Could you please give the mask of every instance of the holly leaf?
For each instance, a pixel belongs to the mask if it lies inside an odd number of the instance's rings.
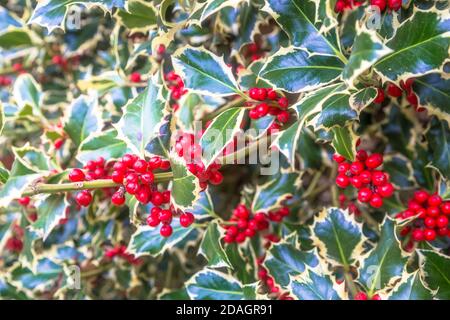
[[[315,217],[311,230],[313,245],[317,247],[321,256],[325,258],[329,263],[347,268],[354,264],[363,251],[363,245],[366,239],[363,235],[362,225],[355,220],[347,211],[337,208],[323,209],[317,217]]]
[[[323,271],[319,267],[313,268],[308,268],[301,274],[291,279],[291,282],[288,289],[297,299],[304,300],[348,300],[348,295],[345,291],[343,284],[338,285],[333,277],[329,274]]]
[[[162,84],[162,79],[158,73],[150,79],[146,89],[134,99],[127,104],[124,108],[124,112],[119,122],[114,125],[118,133],[118,137],[126,141],[129,147],[134,153],[143,155],[145,148],[151,140],[157,137],[162,125],[166,122],[165,119],[168,115],[167,103],[168,105],[167,97],[168,93]]]
[[[384,56],[392,52],[393,51],[385,46],[374,30],[360,29],[355,39],[349,60],[344,69],[342,75],[343,80],[347,82],[348,84],[353,85],[354,81],[364,72],[370,68],[374,63]]]
[[[433,118],[431,122],[430,126],[426,134],[427,141],[432,155],[432,159],[430,164],[427,165],[439,171],[442,177],[446,178],[450,177],[450,132],[449,123]]]
[[[402,22],[391,39],[386,42],[386,46],[392,50],[392,52],[378,61],[374,64],[375,69],[385,77],[393,81],[409,78],[427,73],[439,68],[448,57],[448,51],[450,47],[450,18],[442,15],[435,11],[424,11],[416,10],[414,14],[408,19]]]
[[[137,0],[130,0],[126,2],[126,10],[120,9],[117,11],[116,15],[118,18],[118,22],[120,23],[129,29],[137,29],[140,31],[146,31],[155,28],[157,25],[157,12],[155,8],[152,4],[143,1]]]
[[[185,228],[180,225],[178,219],[175,219],[172,223],[173,232],[171,236],[166,238],[160,235],[159,228],[155,228],[148,226],[140,226],[132,236],[128,246],[127,252],[134,254],[137,257],[148,255],[156,257],[164,253],[167,249],[171,248],[194,232],[195,228],[191,227]]]
[[[441,74],[437,73],[433,73],[415,79],[412,86],[413,90],[418,96],[420,106],[425,107],[431,115],[433,114],[445,121],[449,122],[450,107],[447,102],[450,101],[450,79],[442,78]]]
[[[82,143],[77,154],[77,158],[80,162],[84,163],[90,160],[97,159],[101,156],[106,159],[118,159],[126,153],[131,151],[127,146],[125,142],[117,137],[117,131],[114,129],[110,129],[90,136]]]
[[[292,244],[285,242],[281,242],[272,245],[270,249],[267,253],[263,265],[274,279],[276,283],[284,288],[288,286],[290,282],[290,278],[299,275],[306,270],[307,266],[316,267],[319,263],[316,250],[310,251],[303,251]]]
[[[307,50],[290,47],[288,48],[282,48],[268,59],[258,75],[269,83],[273,88],[280,89],[290,92],[302,92],[316,89],[336,80],[341,76],[344,66],[341,60],[333,56],[315,54],[311,55]]]
[[[381,231],[380,238],[376,246],[364,258],[361,263],[358,281],[368,289],[369,296],[371,295],[376,291],[391,285],[402,276],[408,257],[407,253],[401,249],[401,245],[397,237],[395,230],[395,221],[387,216],[384,220],[381,226]]]
[[[193,92],[208,95],[226,96],[236,94],[242,94],[239,89],[236,81],[229,67],[224,63],[223,59],[202,48],[194,48],[188,46],[177,50],[172,56],[172,61],[176,73],[180,75],[184,82],[185,87]]]
[[[66,115],[64,121],[64,130],[68,135],[75,146],[79,147],[84,140],[91,134],[100,132],[103,125],[103,122],[101,118],[101,112],[99,109],[97,101],[97,97],[90,97],[82,95],[75,99],[66,111]]]
[[[339,92],[341,93],[336,93],[327,98],[322,104],[322,111],[315,116],[311,121],[311,124],[313,124],[316,130],[322,129],[329,130],[334,127],[344,127],[352,121],[358,118],[358,112],[352,107],[350,99],[351,95],[347,92]]]
[[[405,272],[402,277],[402,278],[395,286],[385,299],[390,300],[432,300],[433,296],[432,292],[426,287],[421,278],[418,270],[414,272],[409,274]]]
[[[213,268],[227,267],[231,268],[232,266],[221,243],[220,239],[224,237],[225,232],[221,229],[216,221],[213,222],[210,222],[201,242],[199,250],[199,254],[205,257],[208,262],[208,267]]]
[[[170,158],[173,177],[172,182],[171,199],[174,206],[184,211],[195,203],[199,197],[200,192],[200,188],[197,177],[196,177],[190,172],[188,170],[185,164],[181,160],[180,158],[174,155]]]
[[[354,133],[351,125],[343,127],[334,127],[332,130],[333,136],[332,145],[335,150],[337,154],[344,156],[348,160],[353,161],[355,157],[356,151],[356,144],[358,137]]]
[[[36,36],[32,34],[32,32],[27,30],[23,28],[13,27],[2,29],[2,31],[0,34],[0,48],[7,50],[14,49],[12,48],[29,47],[34,44],[34,40],[36,40]]]
[[[30,74],[21,74],[16,80],[14,84],[13,91],[13,95],[14,99],[18,106],[20,110],[24,109],[26,106],[30,106],[32,108],[35,115],[41,115],[41,111],[40,108],[42,96],[41,88]]]
[[[66,216],[66,209],[69,205],[65,198],[65,195],[53,194],[55,195],[50,195],[41,200],[36,204],[38,218],[31,226],[32,230],[36,232],[45,241],[48,236],[53,229],[58,225],[60,220]]]
[[[390,181],[397,187],[403,189],[411,188],[415,186],[415,182],[413,174],[413,169],[409,161],[403,157],[399,156],[389,156],[391,157],[386,157],[384,161],[383,166],[384,171],[390,175]]]
[[[202,157],[205,167],[207,167],[221,154],[224,149],[232,140],[240,128],[246,109],[239,107],[231,108],[223,112],[214,119],[203,134],[200,140],[200,144],[202,148]]]
[[[186,287],[188,294],[192,300],[244,300],[244,287],[240,282],[228,275],[221,272],[209,269],[205,269],[195,274],[186,284]]]
[[[418,253],[419,253],[420,269],[422,275],[429,288],[436,290],[434,297],[446,300],[450,299],[450,268],[448,267],[450,262],[450,258],[449,257],[438,252],[433,251],[429,250],[419,250]]]

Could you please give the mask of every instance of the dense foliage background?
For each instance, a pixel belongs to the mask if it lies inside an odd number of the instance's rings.
[[[240,0],[175,1],[111,0],[81,1],[44,0],[40,1],[0,0],[0,297],[10,299],[450,299],[450,234],[447,221],[450,214],[450,58],[450,17],[448,1]],[[273,174],[261,175],[263,164],[219,164],[222,160],[246,157],[268,137],[279,166]],[[245,132],[245,144],[229,147],[240,129],[259,129]],[[198,155],[203,150],[202,159],[190,164],[186,154]],[[219,132],[224,134],[219,142],[209,139]],[[202,124],[202,131],[193,131],[197,120]]]

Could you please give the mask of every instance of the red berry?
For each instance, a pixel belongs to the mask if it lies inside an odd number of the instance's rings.
[[[364,150],[360,150],[358,151],[357,152],[356,157],[359,161],[363,162],[367,159],[368,155],[366,151]]]
[[[249,91],[249,95],[251,99],[258,100],[259,100],[258,88],[251,88]]]
[[[377,194],[374,194],[371,199],[370,202],[370,204],[372,207],[379,208],[383,205],[383,200],[381,196]]]
[[[278,104],[280,108],[285,109],[288,107],[288,103],[289,103],[287,98],[286,97],[282,97],[278,99]]]
[[[114,205],[119,206],[123,205],[125,202],[125,197],[123,192],[119,191],[116,191],[112,196],[111,200]]]
[[[382,88],[378,88],[377,91],[377,95],[375,99],[374,100],[375,103],[380,104],[384,102],[385,98],[384,90]],[[379,1],[383,1],[385,0],[381,0]]]
[[[151,201],[155,206],[159,206],[163,203],[164,199],[161,193],[159,192],[153,192],[151,197]]]
[[[367,170],[364,171],[359,174],[359,176],[363,184],[367,184],[371,182],[372,176],[371,172]]]
[[[336,178],[336,184],[341,188],[345,188],[349,186],[350,182],[349,178],[345,175],[343,174],[339,174]]]
[[[418,104],[418,100],[417,95],[413,92],[412,91],[408,93],[406,97],[407,101],[413,106],[417,106]]]
[[[138,192],[139,186],[137,183],[133,182],[127,182],[127,184],[125,186],[126,192],[133,195],[137,192]]]
[[[180,225],[184,227],[188,227],[189,226],[193,223],[195,219],[193,214],[189,212],[185,212],[187,213],[182,214],[179,219],[180,219]]]
[[[419,241],[423,241],[424,237],[424,233],[422,229],[414,229],[412,232],[412,238],[413,240],[418,242]]]
[[[394,188],[392,184],[390,183],[386,183],[376,189],[379,195],[385,198],[390,197],[392,196],[394,192]]]
[[[30,201],[30,197],[24,197],[20,198],[17,200],[20,205],[25,207],[29,205]]]
[[[141,82],[141,77],[140,73],[136,72],[133,72],[130,76],[130,81],[134,83],[138,83]]]
[[[389,8],[395,11],[399,10],[401,8],[402,4],[402,0],[388,0],[388,4]]]
[[[448,226],[448,222],[449,222],[448,218],[445,216],[442,215],[436,218],[436,226],[439,228],[443,228]]]
[[[371,155],[366,159],[365,164],[369,169],[374,169],[381,165],[383,162],[383,157],[381,154],[375,153]]]
[[[439,195],[435,194],[433,195],[431,195],[428,199],[428,205],[432,207],[436,207],[440,206],[442,202],[442,198]]]
[[[258,99],[256,99],[262,101],[265,100],[267,97],[267,89],[265,88],[259,88],[257,89]]]
[[[338,0],[335,5],[335,9],[334,9],[336,13],[340,13],[343,12],[346,7],[346,5],[344,1],[342,0]]]
[[[151,193],[150,188],[146,185],[141,185],[138,190],[135,194],[135,198],[141,203],[146,204],[149,202],[150,194]]]
[[[142,159],[139,159],[134,163],[133,168],[136,172],[140,173],[144,173],[147,169],[148,166],[146,161]]]
[[[376,294],[372,296],[371,300],[382,300],[380,295],[378,294]]]
[[[416,191],[414,194],[414,198],[418,203],[422,203],[428,200],[429,196],[427,192],[425,191]]]
[[[384,185],[387,181],[387,178],[384,172],[380,171],[373,171],[372,174],[372,181],[373,185],[378,186]]]
[[[386,6],[386,0],[371,0],[371,5],[373,6],[377,6],[379,8],[380,12],[383,12],[385,10]]]
[[[169,160],[162,160],[160,165],[160,169],[163,170],[168,170],[170,168],[171,164]]]
[[[440,212],[439,208],[437,207],[430,207],[428,208],[427,209],[427,215],[430,217],[436,218],[435,217],[439,216]]]
[[[341,162],[343,163],[339,163],[338,168],[338,172],[343,174],[347,173],[347,172],[350,168],[350,163],[346,162]]]
[[[159,212],[159,216],[158,216],[160,221],[166,224],[170,224],[170,223],[172,220],[172,212],[169,210],[162,210]]]
[[[127,154],[122,157],[122,162],[129,168],[131,168],[134,164],[134,163],[137,159],[134,155],[128,154]]]
[[[337,154],[334,154],[333,156],[333,160],[338,163],[343,163],[341,162],[345,161],[345,157],[341,155]]]
[[[223,179],[223,175],[218,171],[216,171],[211,173],[209,178],[209,182],[214,185],[218,185],[222,183]]]
[[[245,241],[245,237],[246,239],[245,233],[240,233],[236,236],[235,241],[238,243],[243,243]]]
[[[369,202],[372,197],[372,191],[368,188],[363,188],[358,191],[358,200],[361,202]]]
[[[277,116],[277,120],[281,123],[285,123],[289,121],[290,115],[288,111],[281,111]]]
[[[254,108],[250,110],[249,113],[249,117],[254,120],[256,120],[260,118],[260,116],[258,110],[255,108]]]
[[[80,169],[76,168],[71,170],[68,177],[71,182],[77,182],[84,181],[85,179],[85,175],[83,171]]]
[[[366,300],[368,299],[367,294],[366,294],[363,292],[359,292],[355,295],[354,300]]]
[[[425,229],[424,234],[424,239],[428,241],[434,241],[436,238],[436,232],[432,229]]]
[[[257,105],[256,108],[259,117],[263,117],[267,115],[269,110],[269,106],[265,103],[261,103]]]
[[[169,190],[164,191],[162,193],[163,199],[163,203],[169,203],[170,201],[171,194]]]
[[[153,183],[154,181],[154,174],[151,172],[146,172],[141,175],[140,178],[142,182],[143,183],[148,184],[148,185]]]
[[[434,228],[436,225],[436,220],[434,218],[430,217],[426,217],[424,220],[424,223],[426,227],[430,228]]]
[[[55,149],[60,149],[62,146],[64,142],[64,139],[63,138],[59,138],[54,141],[54,145]]]
[[[350,183],[351,181],[352,186],[358,189],[362,187],[364,185],[361,178],[359,176],[355,176],[350,178]]]
[[[350,168],[350,172],[355,175],[357,175],[361,173],[364,169],[364,164],[362,162],[356,161],[352,163],[351,162]]]
[[[447,236],[447,235],[449,231],[450,230],[446,227],[442,227],[437,230],[437,234],[440,236]]]
[[[148,162],[148,166],[149,170],[154,170],[160,168],[161,166],[162,161],[160,157],[158,156],[153,156]]]
[[[393,83],[389,83],[387,87],[387,91],[390,96],[396,98],[402,96],[402,92],[403,92],[401,88],[400,88],[394,84]]]
[[[444,202],[441,206],[441,209],[442,213],[446,215],[450,215],[450,201],[448,201]]]
[[[271,100],[273,100],[277,99],[278,96],[275,90],[271,89],[268,89],[267,94],[267,98]]]
[[[92,200],[92,196],[89,191],[85,190],[83,190],[76,195],[76,202],[81,206],[86,207],[90,204]]]
[[[124,173],[120,171],[113,171],[111,175],[111,179],[116,183],[123,183],[124,175]]]
[[[171,226],[167,224],[166,225],[162,225],[160,231],[161,236],[165,237],[169,237],[172,234],[173,230]]]

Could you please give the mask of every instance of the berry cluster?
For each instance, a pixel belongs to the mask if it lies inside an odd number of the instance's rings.
[[[369,300],[367,294],[363,292],[359,292],[354,296],[354,300]],[[381,300],[381,297],[377,294],[376,294],[372,296],[370,300]]]
[[[347,0],[338,0],[335,5],[335,7],[334,9],[336,13],[341,13],[345,11],[346,10],[352,10],[357,7],[361,6],[363,3],[363,1]]]
[[[332,157],[338,164],[338,174],[336,178],[336,184],[341,188],[346,188],[351,184],[354,188],[358,189],[358,200],[364,203],[368,203],[373,207],[378,208],[383,205],[383,199],[392,196],[394,189],[393,185],[389,182],[389,175],[385,172],[376,169],[383,164],[383,157],[381,154],[375,153],[369,156],[365,150],[358,150],[356,158],[357,160],[353,162],[349,162],[341,155],[336,154]]]
[[[58,66],[65,70],[68,68],[68,60],[64,57],[61,55],[54,55],[52,58],[52,62],[53,64]]]
[[[201,160],[201,146],[197,143],[196,143],[194,134],[190,133],[183,133],[177,140],[175,146],[175,150],[179,157],[181,157],[185,160],[188,170],[199,179],[200,187],[203,191],[207,187],[208,183],[215,185],[221,184],[223,180],[223,176],[220,172],[221,165],[217,163],[213,163],[207,169]]]
[[[248,238],[254,237],[257,233],[268,229],[270,225],[269,221],[276,222],[280,222],[285,217],[289,215],[289,209],[285,207],[275,211],[271,211],[267,214],[260,212],[253,214],[251,212],[245,205],[239,204],[234,210],[228,224],[223,226],[226,231],[224,239],[224,243],[243,243]],[[272,242],[277,242],[278,237],[271,235],[265,238]]]
[[[124,259],[125,260],[129,263],[135,265],[137,265],[141,263],[140,259],[135,257],[134,255],[127,252],[126,251],[126,246],[122,245],[118,245],[114,247],[105,251],[105,257],[108,259],[112,259],[117,256]]]
[[[173,233],[173,229],[171,225],[173,218],[177,214],[172,206],[168,209],[163,209],[160,207],[156,206],[151,209],[150,213],[147,218],[147,224],[151,227],[156,227],[161,224],[160,232],[161,236],[165,237],[169,237]],[[180,225],[185,228],[189,227],[193,223],[195,219],[194,215],[189,212],[185,212],[178,215]]]
[[[0,74],[0,87],[4,86],[7,87],[5,86],[10,86],[12,83],[12,81],[10,77],[6,76],[1,76]]]
[[[443,237],[450,237],[449,223],[450,209],[450,201],[443,201],[439,195],[435,194],[429,195],[425,190],[415,191],[413,198],[408,203],[408,209],[397,214],[396,218],[401,220],[417,217],[411,222],[411,226],[404,227],[401,231],[401,235],[405,236],[411,233],[411,239],[416,242],[425,241],[434,241],[438,236]]]
[[[164,75],[164,78],[170,91],[171,91],[171,98],[174,100],[179,100],[183,95],[187,93],[187,91],[184,87],[184,85],[183,81],[179,75],[177,75],[174,71],[170,71]]]
[[[397,11],[401,8],[402,4],[402,0],[371,0],[370,3],[373,6],[377,6],[380,10],[380,12],[383,12],[386,8],[387,7],[391,10]]]
[[[256,61],[260,59],[264,56],[264,52],[261,50],[260,46],[256,43],[249,43],[246,48],[246,52],[244,53],[244,57],[248,59],[252,62]]]
[[[23,247],[23,243],[24,231],[19,225],[15,224],[14,224],[12,228],[12,235],[11,235],[6,242],[5,247],[8,251],[15,253],[18,253],[22,251]]]
[[[405,81],[402,80],[399,87],[393,83],[388,83],[386,87],[386,92],[390,97],[395,98],[399,98],[403,96],[403,93],[406,93],[406,98],[408,102],[412,105],[417,112],[422,112],[426,110],[422,107],[418,107],[418,100],[417,95],[413,92],[412,87],[414,80],[412,78]],[[373,102],[380,104],[384,102],[386,96],[383,88],[377,88],[377,95]]]
[[[348,208],[349,214],[355,214],[355,216],[359,216],[361,215],[361,211],[353,201],[349,200],[345,194],[341,194],[340,193],[339,198],[340,207],[344,209],[344,208]]]
[[[286,109],[288,108],[289,102],[287,98],[278,95],[277,92],[272,89],[260,88],[251,88],[248,92],[249,97],[257,102],[253,101],[249,101],[245,103],[245,107],[252,107],[249,113],[249,117],[254,120],[270,115],[276,117],[277,122],[273,123],[270,129],[278,129],[284,124],[288,122],[290,118],[290,113]]]

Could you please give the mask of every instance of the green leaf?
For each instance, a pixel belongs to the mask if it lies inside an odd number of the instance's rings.
[[[291,47],[289,48],[283,48],[269,58],[258,75],[273,86],[272,87],[290,92],[302,92],[307,91],[321,87],[339,78],[345,65],[337,58],[333,56],[321,55],[318,54],[312,55],[304,49],[298,49]]]
[[[308,268],[300,275],[293,278],[289,286],[289,290],[297,299],[304,300],[348,300],[348,295],[345,291],[344,284],[338,285],[331,275],[322,271],[319,267],[314,269]]]
[[[199,198],[200,188],[198,180],[192,173],[188,171],[186,165],[182,161],[177,155],[173,155],[170,159],[171,163],[171,167],[173,175],[172,184],[171,197],[173,205],[178,208],[182,210],[186,210],[186,208],[192,207]]]
[[[255,273],[256,275],[255,264],[255,253],[250,246],[242,246],[235,243],[231,244],[227,244],[225,248],[228,260],[229,260],[232,266],[233,274],[241,283],[246,284],[250,284],[256,281]]]
[[[208,227],[203,237],[199,250],[199,254],[205,257],[208,262],[208,267],[212,268],[229,267],[231,268],[231,264],[229,260],[221,243],[220,239],[223,238],[224,234],[223,230],[220,229],[218,224],[215,220],[214,222],[209,223]]]
[[[432,300],[433,296],[429,289],[425,285],[422,280],[420,276],[419,271],[414,272],[409,274],[405,272],[402,277],[402,278],[395,286],[390,293],[386,297],[387,300]]]
[[[390,217],[386,217],[381,227],[381,233],[379,241],[376,246],[369,253],[364,259],[361,266],[358,281],[368,289],[368,293],[371,295],[376,291],[392,284],[401,277],[405,268],[408,256],[401,248],[401,245],[397,237],[395,230],[395,222]]]
[[[189,295],[192,300],[244,300],[244,288],[240,282],[230,276],[220,272],[209,269],[204,269],[193,276],[186,284],[186,288]]]
[[[273,244],[267,253],[264,261],[264,265],[277,284],[285,288],[290,284],[290,278],[299,275],[306,270],[306,266],[315,267],[318,265],[317,251],[303,251],[291,244],[282,242]]]
[[[355,109],[359,111],[363,110],[363,109],[371,104],[376,97],[377,96],[377,92],[376,88],[372,87],[367,87],[353,93],[352,94],[350,98],[350,105]]]
[[[300,156],[302,165],[301,168],[306,169],[314,169],[319,170],[323,164],[322,157],[317,157],[317,155],[321,153],[322,149],[321,145],[316,142],[314,133],[309,130],[304,128],[301,133],[298,141],[297,152]]]
[[[434,168],[439,171],[442,176],[447,179],[450,177],[450,132],[449,123],[433,118],[431,122],[430,126],[426,134],[426,136],[432,156],[432,162],[427,166]]]
[[[385,46],[374,30],[361,29],[356,36],[348,63],[346,64],[341,77],[348,83],[352,85],[358,76],[359,76],[367,70],[377,61],[384,56],[392,52],[393,51]]]
[[[78,0],[45,0],[39,2],[33,12],[28,22],[29,23],[35,23],[47,28],[50,33],[56,28],[60,28],[64,30],[64,21],[69,7],[74,4],[92,5],[96,5],[108,10],[111,11],[113,7],[124,8],[125,0],[86,0],[81,2]]]
[[[181,241],[190,235],[196,229],[191,227],[185,228],[180,225],[178,219],[175,219],[172,223],[173,232],[171,236],[166,238],[160,235],[159,228],[155,228],[147,226],[140,226],[132,236],[128,246],[127,251],[133,254],[137,257],[147,255],[158,256],[174,246]]]
[[[42,150],[32,147],[27,143],[26,145],[20,148],[13,148],[13,152],[17,160],[30,169],[39,172],[46,173],[46,171],[49,171],[54,168],[50,161],[50,157],[43,152]]]
[[[96,159],[101,156],[107,159],[115,159],[119,158],[125,154],[125,153],[130,152],[125,142],[118,138],[117,137],[117,131],[113,129],[89,136],[81,145],[78,153],[77,158],[80,162],[84,163],[90,160]]]
[[[91,134],[99,132],[103,126],[103,122],[101,118],[101,112],[98,107],[97,97],[90,97],[82,95],[75,99],[66,111],[66,116],[64,120],[64,130],[68,135],[75,146],[79,147],[84,140]]]
[[[9,27],[11,28],[6,29],[0,33],[0,48],[8,50],[13,48],[29,46],[33,46],[33,40],[30,32],[25,29],[13,27]]]
[[[239,84],[242,89],[248,90],[253,87],[264,88],[270,88],[272,86],[259,77],[259,73],[264,65],[262,61],[258,60],[249,65],[247,68],[239,72],[238,76],[239,78]]]
[[[390,176],[390,181],[397,187],[403,189],[411,188],[415,186],[415,183],[413,175],[413,169],[409,161],[403,157],[397,156],[393,156],[389,157],[386,157],[384,161],[383,167],[383,171],[387,172]]]
[[[14,84],[13,91],[13,96],[20,110],[27,106],[31,106],[35,115],[41,115],[40,107],[42,94],[41,92],[41,88],[30,74],[21,74],[16,80]]]
[[[200,140],[200,144],[202,148],[202,159],[205,167],[208,167],[222,152],[225,147],[229,144],[240,129],[241,123],[246,110],[245,108],[238,107],[234,108],[231,108],[223,112],[214,119],[203,134]]]
[[[338,208],[329,208],[322,210],[320,214],[314,219],[314,223],[311,227],[312,238],[314,246],[318,248],[320,254],[330,263],[347,268],[352,265],[361,255],[363,251],[363,246],[365,239],[362,230],[362,225],[355,220],[348,212]]]
[[[443,299],[446,300],[450,299],[450,270],[449,265],[450,261],[450,257],[434,251],[428,250],[419,250],[419,258],[421,266],[420,269],[425,281],[430,288],[437,291],[434,296],[439,299]]]
[[[116,14],[119,18],[118,21],[126,27],[130,29],[139,29],[140,31],[144,31],[155,28],[157,23],[157,14],[156,10],[153,5],[140,0],[130,0],[126,2],[126,10],[119,9]]]
[[[32,228],[35,231],[45,240],[53,229],[58,225],[60,220],[65,217],[66,208],[67,208],[69,204],[65,199],[65,195],[53,194],[55,195],[50,195],[41,201],[38,202],[36,206],[37,208],[38,219],[33,223]]]
[[[168,114],[167,105],[167,91],[162,84],[162,80],[159,73],[151,78],[146,89],[124,107],[124,112],[119,122],[115,126],[119,134],[118,137],[126,141],[135,154],[143,155],[145,148],[151,140],[155,138],[159,135],[159,131],[164,123]]]
[[[408,156],[414,148],[416,144],[416,140],[414,135],[413,124],[397,105],[390,105],[388,112],[388,117],[386,121],[382,126],[383,130],[383,134],[389,139],[389,143],[393,148],[395,150],[403,154],[404,155]]]
[[[244,2],[244,0],[208,0],[201,4],[198,4],[202,6],[202,7],[200,11],[201,15],[199,21],[202,22],[225,7],[232,7],[236,8],[239,4],[240,2]]]
[[[378,61],[374,65],[377,71],[390,80],[397,81],[408,78],[427,73],[440,67],[448,57],[448,51],[450,47],[450,19],[439,14],[433,11],[417,11],[397,28],[395,34],[390,40],[386,42],[386,46],[394,51]]]
[[[450,100],[450,79],[442,78],[440,73],[433,73],[415,79],[412,86],[413,90],[418,96],[420,106],[426,108],[430,114],[436,115],[438,117],[449,122],[450,107],[448,103]]]
[[[357,119],[359,113],[351,107],[350,96],[348,93],[342,92],[332,95],[328,98],[322,103],[322,110],[312,121],[313,126],[314,124],[315,129],[323,129],[328,130],[336,126],[343,127],[345,126],[353,120]]]
[[[179,111],[177,111],[177,121],[183,131],[189,131],[194,130],[193,125],[195,118],[195,110],[200,106],[204,104],[204,103],[200,96],[196,94],[192,93],[188,93],[183,95],[179,102]]]
[[[204,49],[190,47],[188,46],[177,50],[172,56],[172,60],[176,73],[180,75],[184,82],[186,88],[194,92],[206,95],[213,95],[224,96],[236,94],[241,94],[230,68],[224,64],[223,59]]]
[[[5,117],[3,104],[0,101],[0,136],[2,132],[4,127],[5,121]]]
[[[300,172],[294,171],[289,171],[285,172],[278,172],[276,175],[270,176],[270,180],[263,184],[256,186],[256,191],[252,205],[252,212],[264,211],[265,212],[281,207],[282,202],[291,196],[298,193],[301,181],[301,176]]]
[[[336,152],[337,153],[343,156],[348,160],[353,161],[356,153],[356,142],[358,138],[353,132],[351,125],[344,127],[335,127],[332,129],[333,135],[332,145]]]

